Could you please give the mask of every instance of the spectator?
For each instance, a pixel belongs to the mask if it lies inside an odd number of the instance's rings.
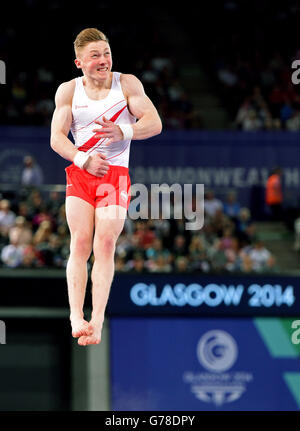
[[[240,209],[241,208],[239,202],[237,202],[236,193],[235,191],[231,191],[227,194],[225,203],[223,204],[223,208],[224,214],[233,219],[237,219],[239,215]]]
[[[244,273],[251,273],[252,271],[252,262],[250,258],[248,253],[244,253],[243,250],[241,250],[240,255],[240,270]]]
[[[16,244],[18,246],[25,246],[31,243],[32,241],[33,236],[32,231],[33,230],[28,227],[26,220],[23,216],[17,216],[15,220],[15,225],[11,227],[9,231],[9,235],[10,243]]]
[[[29,186],[38,186],[42,184],[43,182],[43,175],[41,169],[36,163],[33,157],[28,155],[24,159],[24,168],[22,174],[21,181],[22,185]]]
[[[139,273],[146,272],[147,270],[145,264],[145,260],[143,254],[137,252],[133,254],[133,259],[130,261],[128,263],[129,270]]]
[[[285,127],[286,129],[286,122],[293,116],[294,112],[294,111],[290,102],[288,98],[287,97],[284,103],[281,107],[280,112],[280,119],[284,129]]]
[[[15,244],[9,244],[3,247],[1,254],[1,259],[5,266],[11,268],[15,268],[21,265],[23,258],[23,249],[22,247]]]
[[[277,166],[270,174],[266,184],[266,195],[265,197],[267,205],[271,211],[273,221],[278,221],[282,220],[283,216],[283,197],[281,179],[282,174],[282,170]]]
[[[232,66],[228,64],[218,70],[218,77],[221,82],[227,87],[233,87],[237,84],[238,78]]]
[[[52,216],[50,211],[46,206],[45,204],[42,204],[40,208],[37,211],[35,215],[32,220],[32,224],[34,229],[37,229],[43,221],[47,221],[52,225],[50,226],[54,226],[55,222],[53,217]]]
[[[66,218],[65,204],[62,204],[59,208],[56,218],[56,222],[55,225],[58,226],[63,226],[68,232],[68,227],[67,223]],[[50,211],[51,216],[50,220],[54,225],[52,214],[53,214],[53,210]],[[50,207],[51,209],[51,205],[50,203]],[[56,208],[55,211],[56,213]]]
[[[156,237],[153,242],[152,246],[147,249],[145,253],[148,260],[156,260],[159,255],[163,255],[166,260],[167,264],[171,262],[171,254],[169,250],[165,248],[163,248],[163,244],[161,239]]]
[[[247,113],[242,123],[242,130],[247,131],[257,131],[262,129],[263,127],[263,122],[259,119],[257,114],[255,110],[254,109],[250,109]]]
[[[163,243],[163,245],[168,245],[170,240],[171,234],[171,224],[170,220],[162,218],[162,214],[160,214],[159,219],[154,220],[153,223],[154,232],[156,236],[162,239]]]
[[[249,258],[251,262],[252,268],[253,271],[258,272],[263,272],[269,270],[273,268],[275,264],[275,260],[270,251],[266,249],[262,241],[258,240],[257,240],[253,247],[249,252]]]
[[[229,227],[225,228],[223,232],[223,235],[220,239],[220,249],[224,250],[232,248],[233,242],[233,231],[231,227],[227,228]]]
[[[23,253],[23,257],[22,259],[21,266],[25,268],[30,268],[43,267],[44,263],[39,252],[35,247],[33,244],[29,244],[24,248]]]
[[[10,243],[4,246],[1,252],[1,259],[3,263],[6,267],[13,268],[15,268],[21,265],[23,257],[23,253],[24,247],[20,245],[17,243],[15,238],[12,238]]]
[[[115,271],[118,272],[126,272],[125,258],[119,255],[116,255],[115,262]]]
[[[48,220],[42,220],[37,230],[34,235],[33,239],[33,243],[37,246],[38,246],[43,243],[47,243],[49,240],[52,233],[52,231],[51,222]]]
[[[287,130],[292,132],[296,132],[300,130],[300,111],[294,111],[291,116],[291,117],[287,119],[285,124]]]
[[[51,233],[48,240],[37,244],[37,250],[39,251],[44,265],[50,267],[63,267],[63,259],[61,255],[61,248],[62,244],[61,239],[57,234]]]
[[[61,194],[57,191],[55,190],[50,192],[49,196],[49,200],[47,202],[46,207],[49,208],[49,212],[53,218],[60,217],[62,217],[62,213],[60,213],[60,210],[63,205],[63,212],[65,215],[65,207],[61,197]],[[66,219],[64,214],[63,218]]]
[[[150,229],[147,223],[143,221],[137,221],[136,226],[136,230],[133,235],[134,238],[136,238],[138,243],[141,248],[145,249],[151,246],[154,240],[155,236],[154,232]]]
[[[9,201],[5,199],[0,200],[0,231],[2,235],[7,235],[10,228],[14,225],[16,217],[16,214],[12,211],[11,210],[11,206]]]
[[[252,107],[251,103],[250,98],[246,98],[239,108],[236,116],[235,121],[236,126],[238,129],[242,129],[243,128],[243,124],[248,115],[249,109],[253,108]]]
[[[215,214],[213,218],[210,221],[214,231],[217,235],[219,237],[223,236],[224,229],[228,228],[233,226],[233,223],[230,218],[229,218],[224,214],[222,209],[218,209]]]
[[[31,222],[32,218],[32,216],[30,214],[29,208],[27,203],[22,201],[18,204],[18,210],[17,212],[18,216],[22,216],[23,217],[29,222]]]
[[[236,229],[238,233],[243,233],[247,231],[248,226],[252,224],[251,214],[249,209],[245,207],[242,207],[240,210],[238,218],[236,222]]]
[[[189,265],[189,261],[187,257],[185,256],[177,256],[175,260],[175,271],[179,273],[185,273],[190,271]]]
[[[45,205],[41,193],[38,189],[35,189],[31,191],[27,198],[27,200],[26,202],[28,206],[29,210],[29,213],[33,216],[31,217],[35,216],[42,206]]]
[[[209,260],[208,258],[204,240],[200,235],[194,235],[191,240],[189,247],[189,253],[188,253],[190,261],[190,266],[191,270],[196,270],[194,271],[200,270],[204,272],[208,272],[210,268]]]
[[[131,236],[125,233],[122,233],[119,237],[116,246],[116,256],[123,258],[126,258],[129,254],[133,247],[132,245]]]
[[[179,256],[184,256],[187,254],[188,246],[185,236],[181,234],[179,234],[174,238],[174,242],[172,250],[172,253],[175,259]]]
[[[205,215],[206,215],[211,218],[215,216],[217,210],[221,210],[223,209],[223,205],[221,201],[215,197],[214,193],[212,190],[208,190],[205,195],[204,206]]]
[[[225,255],[227,259],[227,262],[225,266],[226,270],[230,271],[231,272],[240,270],[241,266],[241,260],[239,254],[240,248],[238,239],[235,237],[231,237],[230,246],[229,243],[225,250]]]
[[[226,268],[227,258],[224,250],[221,248],[219,239],[217,239],[213,245],[214,246],[210,247],[208,251],[212,269],[217,272],[224,271]]]
[[[172,272],[172,267],[169,262],[168,264],[168,260],[165,255],[166,254],[160,253],[158,253],[155,257],[148,261],[148,265],[147,265],[149,272],[168,273]]]

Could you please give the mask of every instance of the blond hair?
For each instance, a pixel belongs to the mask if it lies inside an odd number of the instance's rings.
[[[108,43],[109,43],[108,39],[104,33],[99,30],[95,28],[87,28],[83,30],[77,35],[77,36],[74,42],[74,48],[76,56],[77,56],[79,51],[87,45],[88,43],[98,41],[104,41]]]

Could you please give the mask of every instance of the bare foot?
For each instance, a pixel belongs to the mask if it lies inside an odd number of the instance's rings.
[[[77,318],[79,319],[71,319],[72,332],[72,336],[75,338],[77,338],[83,336],[88,336],[92,334],[93,332],[93,327],[90,325],[91,324],[82,318]]]
[[[92,321],[90,321],[90,325],[93,329],[93,331],[91,335],[85,336],[81,336],[78,340],[78,344],[82,346],[97,344],[99,344],[101,340],[101,335],[103,322],[102,321],[97,323]]]

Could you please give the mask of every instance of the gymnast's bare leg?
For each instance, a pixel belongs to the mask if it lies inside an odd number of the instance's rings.
[[[92,279],[92,302],[93,306],[90,324],[93,329],[93,333],[89,336],[81,336],[78,341],[79,345],[99,344],[101,340],[101,333],[104,320],[105,311],[108,300],[110,289],[114,274],[114,258],[116,242],[123,229],[127,211],[123,206],[112,205],[107,207],[96,208],[95,213],[95,231],[93,243],[94,261],[91,277]]]
[[[89,323],[84,318],[83,308],[87,282],[88,277],[87,262],[90,256],[92,250],[94,226],[94,215],[95,211],[94,207],[87,202],[77,197],[71,196],[66,198],[66,215],[71,237],[70,250],[70,254],[66,269],[70,312],[70,318],[72,329],[72,336],[76,338],[86,335],[92,334],[93,329]]]

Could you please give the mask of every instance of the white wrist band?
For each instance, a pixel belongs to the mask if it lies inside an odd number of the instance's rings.
[[[129,124],[118,124],[123,134],[123,140],[131,140],[133,136],[133,129],[131,125]]]
[[[78,151],[75,156],[73,160],[73,163],[81,169],[83,169],[84,164],[85,164],[89,157],[89,154],[86,153],[82,151]]]

